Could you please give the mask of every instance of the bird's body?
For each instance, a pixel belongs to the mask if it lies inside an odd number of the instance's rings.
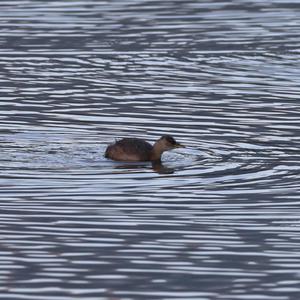
[[[124,139],[116,141],[116,143],[108,146],[105,153],[105,158],[110,158],[114,160],[131,161],[146,161],[150,160],[151,154],[153,147],[151,144],[141,139],[135,138],[124,138]]]
[[[141,139],[135,138],[126,138],[116,141],[115,143],[108,146],[105,153],[105,157],[115,160],[122,161],[159,161],[163,152],[174,148],[185,147],[175,141],[175,139],[170,136],[163,136],[153,145]]]

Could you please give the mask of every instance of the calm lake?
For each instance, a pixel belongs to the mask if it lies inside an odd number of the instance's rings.
[[[70,0],[60,1],[11,0],[0,2],[0,287],[0,299],[33,300],[217,300],[300,300],[300,4],[299,0],[106,0]],[[107,145],[122,137],[138,137],[153,142],[163,134],[170,134],[187,147],[164,153],[162,166],[157,168],[148,163],[125,163],[109,161],[103,155]]]

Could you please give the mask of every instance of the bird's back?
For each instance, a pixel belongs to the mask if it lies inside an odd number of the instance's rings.
[[[153,147],[151,144],[141,139],[135,138],[126,138],[119,140],[115,143],[108,146],[105,153],[105,157],[115,160],[126,161],[145,161],[150,160],[151,154]]]

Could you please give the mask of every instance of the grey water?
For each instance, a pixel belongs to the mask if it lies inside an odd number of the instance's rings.
[[[11,0],[0,3],[0,299],[45,300],[128,300],[132,299],[203,300],[282,300],[300,300],[300,2],[296,0],[148,0],[81,0],[59,1]],[[187,147],[163,154],[162,167],[157,168],[148,163],[127,163],[113,162],[103,157],[106,145],[121,137],[139,137],[153,142],[163,134],[170,134]]]

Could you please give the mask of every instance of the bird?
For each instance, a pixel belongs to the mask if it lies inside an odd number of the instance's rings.
[[[136,138],[125,138],[118,140],[113,144],[108,145],[105,152],[105,158],[107,158],[118,161],[155,161],[161,161],[161,157],[163,152],[177,148],[185,148],[185,146],[177,142],[172,136],[168,135],[163,135],[152,145],[146,141],[142,139]]]

